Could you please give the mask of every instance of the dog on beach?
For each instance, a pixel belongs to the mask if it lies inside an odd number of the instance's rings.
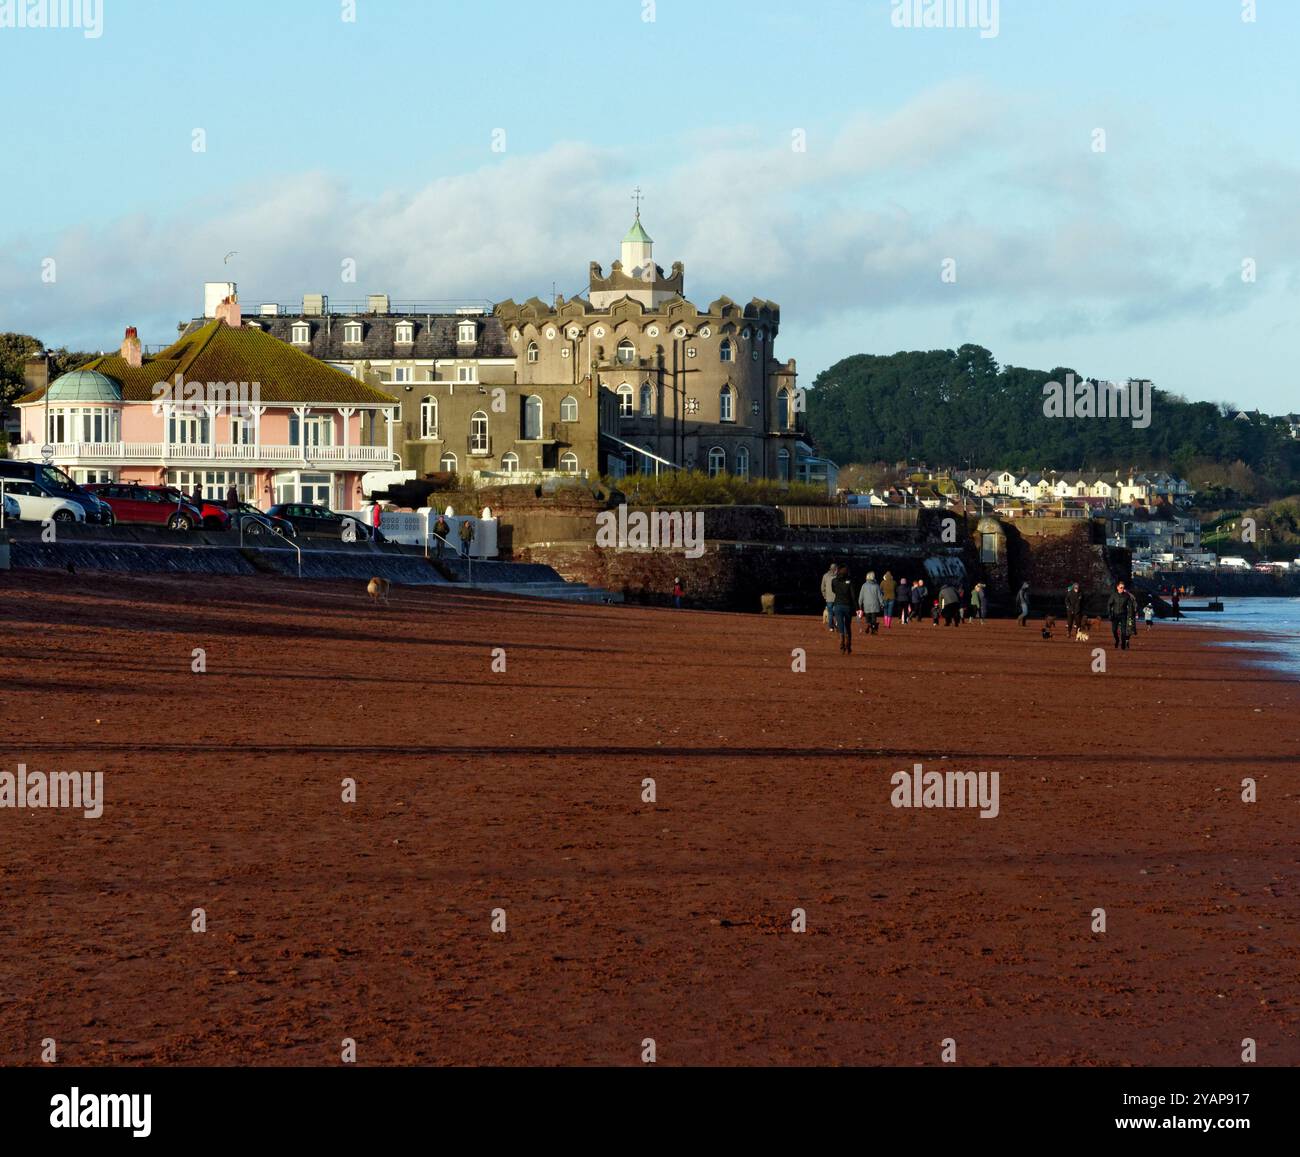
[[[389,580],[377,576],[370,579],[367,588],[367,592],[372,601],[377,601],[381,598],[384,602],[388,602],[391,585]]]
[[[1074,637],[1076,641],[1089,641],[1089,633],[1092,623],[1091,618],[1085,618],[1077,630]]]

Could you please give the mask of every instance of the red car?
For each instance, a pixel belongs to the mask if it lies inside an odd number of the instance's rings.
[[[99,483],[86,486],[112,509],[115,522],[160,525],[177,530],[189,530],[204,525],[204,515],[189,502],[179,498],[179,493],[169,487],[143,486],[136,483]]]
[[[228,510],[222,503],[210,502],[204,499],[199,507],[202,518],[202,525],[204,529],[213,530],[226,530],[230,528],[231,518]],[[192,507],[196,505],[192,499],[173,487],[163,488],[171,500],[188,504]]]

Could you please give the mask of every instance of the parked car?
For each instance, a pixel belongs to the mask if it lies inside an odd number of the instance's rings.
[[[83,505],[70,499],[49,494],[38,482],[23,479],[7,478],[2,481],[5,493],[15,499],[19,511],[17,518],[30,521],[85,522],[88,514]]]
[[[78,484],[59,467],[35,462],[0,459],[0,478],[4,478],[7,484],[10,480],[30,481],[35,483],[49,496],[67,499],[82,506],[88,522],[110,526],[116,519],[110,507],[95,496],[89,487]]]
[[[174,501],[184,502],[197,506],[202,517],[202,528],[209,530],[225,530],[231,527],[231,517],[224,504],[204,499],[201,504],[195,504],[193,500],[175,487],[163,487],[164,492]]]
[[[379,530],[350,515],[339,514],[325,507],[300,503],[274,504],[267,513],[273,517],[288,520],[298,533],[327,536],[342,540],[349,523],[355,542],[372,541],[380,543],[387,541]]]
[[[250,503],[239,502],[233,510],[228,505],[226,508],[232,519],[232,526],[237,530],[242,522],[245,526],[245,533],[257,533],[256,528],[268,528],[287,538],[296,538],[296,532],[293,525],[288,519],[271,515]]]
[[[202,525],[203,514],[189,502],[177,499],[177,492],[167,487],[145,486],[135,483],[92,483],[88,488],[111,507],[114,517],[118,522],[162,525],[175,530],[190,530]]]

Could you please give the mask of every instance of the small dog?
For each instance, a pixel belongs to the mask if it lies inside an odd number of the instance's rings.
[[[367,588],[367,593],[372,600],[377,601],[382,598],[384,602],[388,602],[391,585],[389,580],[377,576],[370,579]]]
[[[1089,633],[1092,623],[1091,618],[1085,618],[1079,627],[1076,631],[1075,636],[1075,641],[1089,641]]]
[[[1041,632],[1042,639],[1052,639],[1052,633],[1050,629],[1045,625]]]

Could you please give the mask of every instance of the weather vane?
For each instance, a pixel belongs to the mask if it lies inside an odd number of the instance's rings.
[[[633,197],[636,207],[636,215],[639,220],[639,208],[642,197],[642,192],[639,185],[635,187]]]

